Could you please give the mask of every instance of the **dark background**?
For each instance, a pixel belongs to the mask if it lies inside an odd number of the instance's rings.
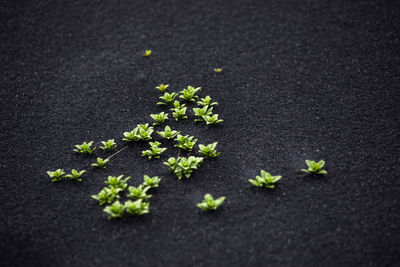
[[[3,266],[331,266],[395,266],[400,260],[399,147],[399,45],[400,5],[398,1],[144,1],[0,1],[1,134],[0,225],[0,261]],[[155,105],[159,93],[153,88],[161,82],[169,83],[172,91],[179,91],[187,85],[202,86],[201,96],[208,94],[221,103],[215,110],[225,121],[221,126],[212,128],[189,120],[168,123],[186,134],[195,135],[202,144],[219,141],[220,158],[208,161],[189,179],[178,181],[160,162],[178,153],[172,142],[162,142],[169,148],[161,160],[150,161],[139,156],[147,144],[134,144],[111,160],[106,170],[89,170],[82,183],[70,181],[51,183],[46,170],[85,168],[98,156],[107,156],[99,150],[94,157],[82,157],[72,153],[73,146],[89,140],[99,141],[114,138],[122,148],[122,132],[134,129],[137,123],[151,122],[149,114],[165,110]],[[107,175],[132,175],[131,185],[139,185],[144,174],[161,176],[163,180],[151,199],[151,214],[137,218],[128,216],[118,221],[107,220],[102,208],[89,196],[101,190]],[[246,180],[259,174],[261,169],[284,176],[275,190],[254,189]],[[207,192],[217,196],[225,195],[227,200],[218,212],[204,214],[195,206]],[[327,177],[310,177],[298,171],[305,166],[304,159],[326,160]],[[146,48],[154,51],[147,60],[141,56]],[[212,72],[215,67],[225,68],[220,76]]]

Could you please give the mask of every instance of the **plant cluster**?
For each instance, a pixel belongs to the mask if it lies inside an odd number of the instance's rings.
[[[157,114],[150,114],[150,116],[157,122],[153,123],[153,126],[161,125],[163,123],[168,119],[168,113],[162,112],[161,112]]]
[[[212,211],[217,210],[218,207],[222,205],[222,204],[226,198],[225,196],[220,197],[214,200],[214,199],[211,194],[205,194],[204,196],[204,200],[200,203],[197,204],[197,207],[204,211]]]
[[[219,142],[215,142],[211,144],[208,144],[207,146],[200,144],[199,145],[199,153],[203,154],[204,157],[209,158],[214,158],[216,157],[221,153],[216,151],[216,147],[218,143]]]
[[[52,179],[52,182],[57,182],[63,180],[67,178],[81,182],[82,181],[81,176],[87,171],[85,170],[79,171],[75,169],[72,169],[70,174],[65,174],[64,170],[62,169],[58,169],[54,171],[47,171],[48,176]]]
[[[168,126],[166,126],[164,130],[165,131],[157,131],[157,134],[161,136],[162,138],[167,139],[172,139],[176,137],[180,132],[175,130],[170,130],[172,129]]]
[[[126,137],[122,139],[129,142],[134,141],[147,141],[153,138],[151,136],[153,132],[153,127],[149,127],[149,124],[147,123],[145,124],[138,124],[132,131],[128,132],[124,132],[123,135]]]
[[[163,152],[167,150],[167,148],[158,147],[162,144],[161,143],[156,141],[157,142],[149,142],[150,146],[150,149],[143,151],[142,152],[142,156],[148,156],[149,159],[156,158],[160,158],[160,156]]]
[[[258,187],[264,187],[272,189],[275,188],[275,183],[281,179],[283,177],[281,176],[273,176],[269,173],[263,170],[261,170],[261,176],[256,176],[256,179],[249,179],[249,182]]]
[[[178,147],[184,150],[191,151],[193,151],[192,150],[198,139],[194,139],[194,136],[190,136],[188,135],[184,136],[180,134],[178,134],[175,140],[179,143],[174,147]]]
[[[169,109],[174,112],[172,114],[176,121],[178,121],[180,119],[184,119],[189,118],[186,116],[186,112],[187,108],[185,104],[180,104],[180,102],[179,101],[175,101],[173,105],[174,105],[174,108]]]
[[[198,169],[202,162],[203,162],[204,158],[202,157],[189,156],[188,158],[184,157],[177,157],[179,158],[171,157],[167,160],[169,161],[162,163],[169,167],[169,171],[170,171],[176,174],[179,180],[183,178],[183,177],[190,178],[191,175],[193,171]]]
[[[203,116],[208,116],[212,115],[213,107],[209,108],[209,106],[204,106],[201,108],[193,108],[193,109],[194,114],[197,118],[193,121],[198,122],[204,121]]]

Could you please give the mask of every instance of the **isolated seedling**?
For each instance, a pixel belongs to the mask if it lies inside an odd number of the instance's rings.
[[[204,159],[203,157],[197,157],[191,156],[187,158],[183,157],[173,158],[175,157],[170,157],[167,162],[162,163],[168,166],[169,167],[169,171],[174,172],[177,176],[179,180],[183,178],[184,176],[189,179],[193,171],[198,169],[199,165],[200,166]]]
[[[153,138],[151,136],[153,132],[153,127],[149,127],[147,122],[146,124],[145,124],[138,124],[136,128],[135,128],[130,132],[125,132],[122,134],[126,137],[122,139],[125,141],[147,141]]]
[[[195,87],[189,86],[188,87],[184,89],[180,92],[182,94],[179,97],[182,99],[193,102],[197,100],[196,99],[199,97],[195,94],[202,89],[200,88],[202,87],[193,88]]]
[[[157,89],[162,93],[166,91],[169,86],[168,84],[163,85],[165,84],[161,84],[155,88]]]
[[[166,126],[164,130],[165,131],[157,131],[157,135],[158,134],[163,138],[168,139],[172,139],[176,137],[180,132],[175,130],[170,130],[172,129],[168,126]]]
[[[261,187],[266,186],[264,187],[269,188],[271,189],[275,188],[275,183],[278,181],[283,177],[281,176],[273,176],[269,173],[264,171],[265,170],[261,170],[261,176],[256,176],[256,179],[249,179],[249,182],[253,184],[254,186]]]
[[[113,188],[105,187],[96,195],[92,195],[91,197],[96,200],[98,200],[100,205],[108,204],[113,202],[118,199],[119,199],[119,192],[122,190],[119,188]]]
[[[218,74],[222,72],[224,70],[221,68],[214,68],[214,72]]]
[[[220,153],[219,151],[217,154],[216,147],[218,143],[219,142],[215,142],[211,144],[208,144],[207,146],[200,144],[199,145],[199,153],[203,154],[205,158],[213,158],[217,157]]]
[[[111,205],[107,206],[102,210],[109,215],[108,218],[109,219],[122,218],[125,208],[126,207],[117,200]]]
[[[157,176],[151,177],[147,175],[144,175],[144,179],[143,184],[145,187],[154,188],[160,187],[159,186],[159,184],[161,180],[162,179]]]
[[[142,215],[147,214],[151,211],[149,209],[150,203],[148,202],[146,202],[141,199],[137,199],[139,200],[133,201],[129,200],[124,203],[125,208],[126,212],[130,213],[132,215]]]
[[[190,136],[188,135],[184,136],[180,134],[178,134],[175,140],[178,141],[178,144],[174,146],[177,147],[178,147],[184,150],[191,151],[193,151],[192,150],[198,139],[194,139],[193,141],[194,136]]]
[[[217,210],[218,207],[221,206],[224,201],[226,197],[224,196],[222,196],[214,200],[214,198],[210,195],[212,194],[205,194],[204,196],[204,200],[200,203],[196,204],[198,205],[196,206],[204,211],[212,211]]]
[[[151,55],[152,51],[150,50],[145,50],[145,53],[142,55],[145,57],[149,57]]]
[[[208,106],[210,107],[218,105],[218,102],[211,102],[211,97],[207,95],[205,98],[201,98],[201,101],[197,101],[197,104],[201,106]]]
[[[324,175],[328,173],[326,170],[322,170],[325,164],[325,161],[323,160],[319,160],[321,161],[317,162],[310,160],[305,160],[305,161],[308,166],[308,170],[304,169],[300,170],[307,173],[322,175]]]
[[[58,169],[54,171],[48,171],[46,172],[52,180],[52,182],[62,181],[60,180],[64,179],[64,177],[65,173],[63,169]]]
[[[82,181],[81,177],[86,171],[87,170],[78,171],[74,169],[72,169],[70,174],[65,175],[66,178],[70,178],[80,182]]]
[[[218,124],[224,121],[222,119],[218,119],[219,114],[215,114],[211,116],[207,115],[206,115],[202,117],[205,122],[206,120],[206,124],[209,125],[213,125]]]
[[[162,144],[161,143],[156,141],[157,142],[150,142],[150,149],[143,151],[142,152],[142,156],[148,156],[148,159],[156,158],[160,158],[160,155],[168,148],[163,148],[158,146]]]
[[[157,122],[153,123],[153,126],[160,125],[165,122],[168,118],[168,113],[160,112],[162,113],[154,114],[150,114],[150,116]]]
[[[116,176],[108,176],[108,180],[104,182],[104,183],[108,185],[109,188],[117,189],[121,189],[119,190],[122,191],[126,189],[128,185],[127,182],[131,177],[129,176],[124,179],[123,178],[124,175],[119,175],[118,177]]]
[[[157,105],[167,105],[172,104],[175,100],[175,99],[178,95],[179,94],[174,92],[172,93],[165,92],[164,95],[159,97],[159,99],[163,100],[165,102],[157,102]]]
[[[82,154],[92,154],[96,147],[92,148],[91,147],[93,143],[93,141],[89,142],[84,142],[80,145],[75,145],[76,149],[72,150],[75,152]]]
[[[107,141],[102,141],[100,142],[104,145],[99,147],[103,150],[111,151],[114,150],[117,146],[114,139],[111,139]]]
[[[152,197],[152,195],[147,195],[147,191],[151,188],[147,186],[145,187],[142,185],[137,186],[139,187],[129,186],[128,191],[127,197],[134,199],[142,199],[143,201],[147,201],[148,199]]]
[[[205,106],[201,108],[193,108],[194,114],[197,118],[193,121],[198,122],[204,121],[203,116],[208,116],[212,115],[213,107],[209,108],[209,106]]]
[[[103,159],[99,157],[98,156],[97,161],[98,162],[91,164],[91,166],[101,168],[106,168],[105,166],[109,161],[109,159]]]

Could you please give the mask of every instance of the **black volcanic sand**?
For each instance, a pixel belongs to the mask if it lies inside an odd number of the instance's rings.
[[[393,266],[400,261],[399,151],[400,145],[399,71],[400,5],[398,1],[281,1],[42,1],[10,1],[0,3],[1,99],[0,261],[3,266]],[[198,138],[200,143],[219,142],[220,158],[206,161],[190,179],[178,180],[161,162],[179,153],[172,142],[161,141],[168,149],[161,159],[150,161],[140,155],[146,144],[134,144],[111,160],[106,170],[87,168],[97,156],[106,157],[107,153],[98,150],[91,158],[72,153],[73,146],[84,141],[100,141],[115,138],[120,148],[125,145],[121,140],[123,131],[131,130],[139,123],[151,122],[149,114],[168,110],[155,105],[159,93],[154,87],[162,82],[170,84],[171,91],[179,91],[188,85],[202,86],[201,96],[210,95],[221,104],[214,110],[225,120],[221,126],[213,127],[193,123],[193,115],[186,121],[169,121],[171,127]],[[110,221],[90,195],[99,192],[107,175],[132,175],[130,185],[139,185],[144,174],[163,177],[160,187],[152,192],[151,214],[140,217],[125,216],[122,220]],[[82,183],[71,181],[51,183],[45,171],[58,169],[88,169]],[[274,191],[252,187],[247,180],[258,175],[261,169],[284,176]],[[205,214],[196,207],[206,193],[228,198],[217,212]],[[305,159],[326,160],[327,177],[312,177],[300,172]],[[145,49],[153,49],[150,59],[141,56]],[[213,73],[216,66],[224,69],[220,75]]]

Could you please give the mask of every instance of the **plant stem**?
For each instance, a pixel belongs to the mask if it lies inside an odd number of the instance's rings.
[[[108,158],[105,160],[110,159],[118,154],[124,150],[128,147],[130,146],[128,145],[127,145],[121,149],[108,157]]]

